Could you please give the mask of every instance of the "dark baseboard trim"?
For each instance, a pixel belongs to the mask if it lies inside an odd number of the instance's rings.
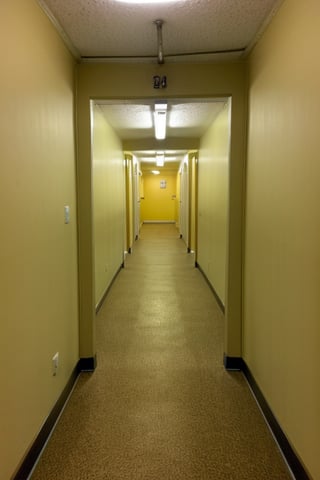
[[[80,358],[77,368],[78,368],[78,372],[93,372],[95,369],[97,365],[97,362],[96,355],[93,357]]]
[[[198,262],[195,262],[195,267],[198,268],[201,273],[212,291],[219,306],[224,315],[225,313],[225,307],[218,295],[213,286],[212,285],[204,272]]]
[[[290,444],[287,438],[274,415],[248,367],[243,359],[241,359],[242,366],[242,370],[260,407],[273,434],[294,476],[298,480],[311,480],[300,460]]]
[[[269,406],[262,392],[256,382],[249,368],[241,357],[230,357],[224,354],[224,365],[227,370],[242,370],[262,411],[269,426],[274,435],[283,454],[295,478],[301,480],[311,480],[300,460],[293,449]],[[68,382],[45,422],[36,438],[17,471],[12,478],[12,480],[27,480],[59,417],[71,392],[80,372],[89,371],[93,371],[96,366],[96,356],[93,357],[81,358],[72,373]]]
[[[67,384],[43,425],[40,431],[26,455],[17,471],[12,478],[12,480],[27,480],[27,479],[35,465],[37,460],[51,433],[58,419],[73,388],[79,374],[79,362],[74,369]]]
[[[117,276],[121,270],[123,267],[124,269],[124,261],[120,266],[116,272],[109,285],[106,289],[101,299],[96,306],[95,310],[96,314],[98,313],[102,306],[113,284]]]
[[[243,366],[243,361],[241,357],[230,357],[225,354],[224,353],[224,357],[223,362],[226,369],[226,370],[237,371],[241,371]]]

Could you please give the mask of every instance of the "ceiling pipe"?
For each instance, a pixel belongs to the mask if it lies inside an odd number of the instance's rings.
[[[155,24],[157,28],[158,48],[158,63],[163,65],[164,61],[163,49],[162,30],[163,20],[159,19],[153,22]]]

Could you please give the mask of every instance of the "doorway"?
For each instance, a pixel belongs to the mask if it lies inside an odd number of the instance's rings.
[[[130,139],[122,142],[122,153],[125,149],[125,151],[137,152],[142,146],[141,141],[137,141],[137,139]],[[195,144],[195,139],[188,138],[182,141],[189,144],[189,151],[198,150],[194,148]],[[189,223],[192,219],[194,225],[197,221],[199,216],[195,214],[191,215],[190,212],[190,207],[189,209]],[[169,144],[172,148],[172,140],[168,139],[162,146],[163,147],[165,146],[169,148]],[[146,144],[145,147],[147,146],[150,150],[150,146],[155,144],[153,142],[144,140]],[[197,235],[195,234],[194,243],[198,241]],[[197,138],[197,142],[196,144],[199,148],[199,138]],[[188,234],[188,244],[189,242],[189,233],[185,232],[186,237]],[[179,145],[180,149],[182,147],[182,143],[180,141]],[[104,100],[104,106],[108,102]],[[114,108],[114,101],[111,102]],[[200,103],[205,103],[202,99]],[[196,184],[192,184],[194,189]],[[124,223],[124,229],[126,229],[125,222]],[[194,162],[198,161],[195,157]],[[226,103],[224,98],[224,100],[224,106]],[[231,108],[231,100],[229,104]],[[226,279],[226,283],[228,283],[228,279]],[[222,103],[221,98],[219,103]],[[100,109],[101,107],[100,103],[99,105]],[[125,234],[122,236],[125,237]],[[201,158],[200,161],[201,164]],[[193,211],[196,212],[196,210]]]
[[[123,102],[106,100],[93,102],[92,119],[92,148],[95,269],[95,303],[100,304],[124,258],[125,252],[130,252],[139,236],[140,227],[144,223],[170,222],[175,223],[188,252],[195,252],[197,263],[224,308],[226,300],[225,287],[226,282],[229,166],[231,111],[231,101],[225,98],[220,100],[210,99],[192,100],[172,99],[166,100],[167,124],[167,136],[163,141],[155,140],[152,119],[155,102],[147,99]],[[187,143],[194,148],[180,148]],[[121,163],[124,155],[124,169]],[[157,163],[160,156],[163,163]]]

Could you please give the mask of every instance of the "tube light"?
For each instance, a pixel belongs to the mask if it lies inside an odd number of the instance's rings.
[[[166,138],[166,124],[167,106],[166,104],[162,104],[158,103],[160,104],[155,104],[154,118],[155,136],[156,139],[161,140]]]
[[[157,154],[156,157],[156,166],[161,167],[165,166],[164,165],[164,163],[165,157],[163,153],[159,154]]]

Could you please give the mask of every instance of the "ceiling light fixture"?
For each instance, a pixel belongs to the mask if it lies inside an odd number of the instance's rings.
[[[164,165],[165,157],[163,152],[157,152],[156,157],[156,166],[159,167],[163,167]]]
[[[161,140],[166,138],[166,124],[167,108],[167,104],[165,103],[156,103],[155,106],[154,115],[154,119],[155,137],[157,140]]]
[[[151,172],[155,175],[159,175],[160,173],[160,171],[158,170],[152,170]]]

